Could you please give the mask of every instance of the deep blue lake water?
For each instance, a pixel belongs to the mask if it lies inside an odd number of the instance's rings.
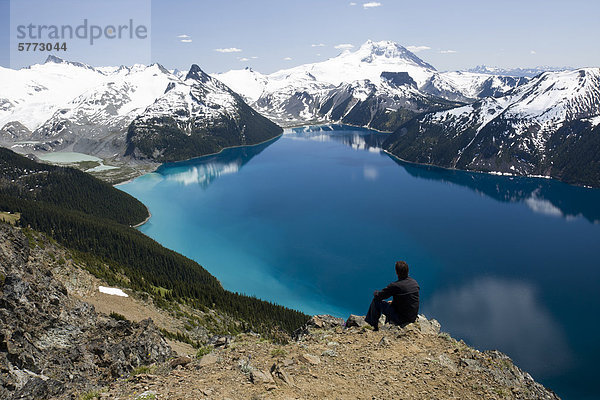
[[[419,166],[396,161],[378,148],[385,136],[368,130],[339,126],[293,128],[280,138],[258,146],[229,149],[217,155],[161,166],[157,171],[118,187],[146,203],[153,216],[140,230],[162,244],[197,261],[218,278],[226,289],[246,293],[313,314],[328,313],[345,318],[349,313],[364,314],[374,291],[394,279],[394,261],[405,259],[421,287],[421,312],[442,322],[442,329],[480,349],[499,349],[513,358],[517,364],[566,399],[598,398],[596,379],[600,347],[598,337],[600,306],[600,190],[575,187],[550,180],[487,175]]]

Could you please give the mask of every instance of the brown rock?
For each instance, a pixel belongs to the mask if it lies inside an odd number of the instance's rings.
[[[274,382],[273,378],[270,374],[258,369],[253,369],[250,373],[250,378],[251,382],[256,384],[257,383],[274,384]]]
[[[312,355],[307,353],[303,353],[305,354],[302,354],[298,357],[301,362],[310,363],[308,364],[316,365],[320,364],[320,360],[318,356]]]
[[[182,356],[175,358],[170,361],[170,365],[173,369],[174,368],[178,366],[185,366],[191,362],[192,361],[190,357],[185,356]]]
[[[270,370],[273,377],[281,379],[283,382],[290,386],[294,386],[294,382],[292,378],[279,364],[276,363],[272,365],[271,370]]]
[[[217,362],[219,360],[218,359],[217,355],[213,353],[211,353],[204,355],[201,359],[198,366],[205,366],[213,364]]]

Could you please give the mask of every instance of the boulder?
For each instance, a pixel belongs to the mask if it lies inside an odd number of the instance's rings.
[[[306,326],[313,328],[326,329],[331,329],[340,326],[344,326],[344,320],[341,318],[337,318],[330,315],[315,315],[307,322]]]
[[[335,329],[333,328],[344,326],[344,319],[334,317],[330,315],[314,315],[305,325],[293,332],[293,338],[297,340],[309,334],[316,329]]]
[[[299,361],[310,364],[315,365],[316,365],[320,364],[320,360],[318,356],[312,355],[307,353],[303,353],[305,354],[302,354],[298,357]]]
[[[294,382],[292,378],[285,370],[282,366],[276,363],[272,365],[271,370],[270,370],[273,377],[276,378],[280,379],[286,384],[290,386],[294,386]]]
[[[441,326],[437,320],[433,319],[429,320],[423,315],[419,315],[415,322],[419,327],[422,333],[426,335],[438,335],[440,331]]]
[[[192,360],[190,357],[185,356],[181,356],[170,360],[169,365],[170,363],[171,368],[174,368],[178,366],[185,366],[189,364]]]
[[[270,384],[274,383],[273,377],[268,373],[264,371],[254,368],[250,371],[250,378],[251,382],[256,384],[257,383]]]
[[[351,314],[346,321],[345,324],[346,327],[363,327],[368,325],[365,320],[365,316],[360,316],[352,314]]]

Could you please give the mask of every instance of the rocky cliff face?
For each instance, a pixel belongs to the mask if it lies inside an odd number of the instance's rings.
[[[64,286],[54,278],[48,266],[40,263],[30,249],[28,238],[18,229],[0,222],[0,399],[32,399],[63,398],[75,393],[81,393],[127,374],[138,366],[165,361],[173,352],[150,319],[137,323],[115,319],[97,314],[93,306],[69,296]]]

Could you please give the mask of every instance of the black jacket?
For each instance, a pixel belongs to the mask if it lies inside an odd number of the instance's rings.
[[[375,300],[384,300],[392,296],[393,296],[392,305],[397,315],[400,320],[399,323],[414,322],[417,318],[419,307],[419,285],[413,278],[409,277],[393,282],[383,289],[375,293]]]

